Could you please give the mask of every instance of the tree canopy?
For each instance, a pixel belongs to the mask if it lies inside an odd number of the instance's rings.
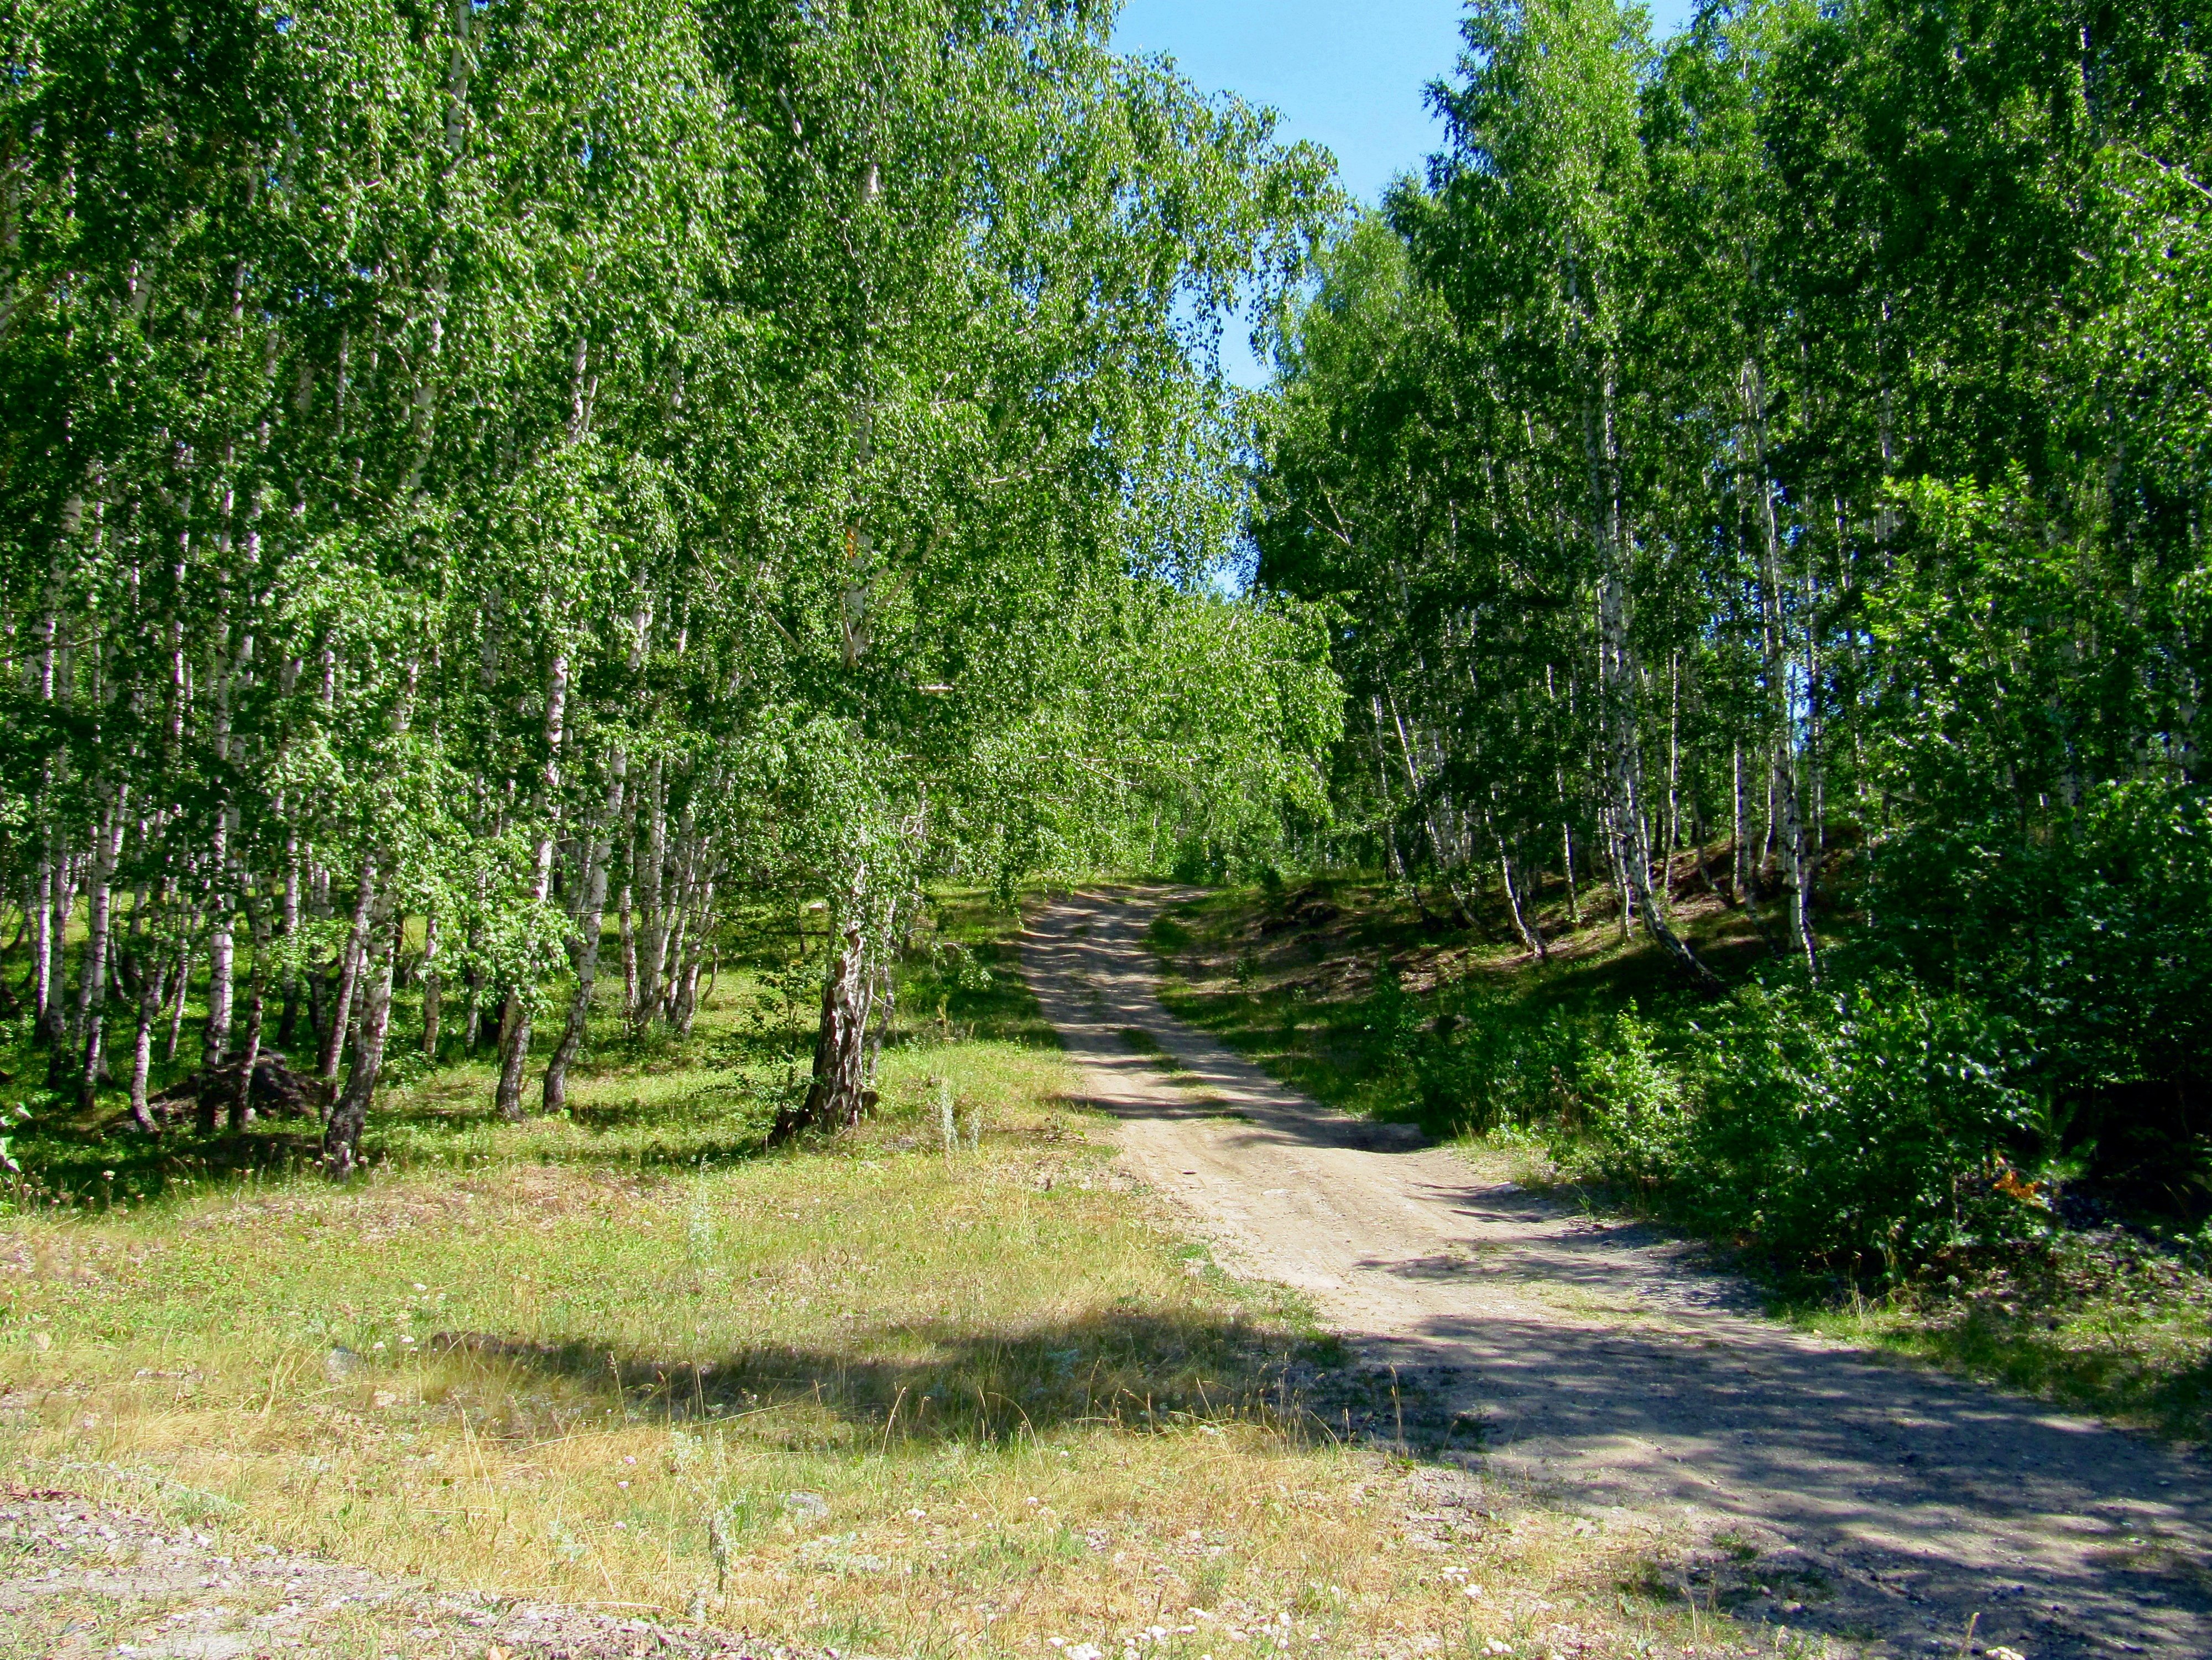
[[[566,1012],[543,1092],[555,1105],[586,1030],[607,913],[619,913],[628,1020],[687,1026],[717,920],[732,903],[826,902],[841,937],[823,1023],[860,1040],[885,955],[932,875],[988,879],[1271,835],[1286,802],[1316,809],[1335,702],[1325,641],[1299,605],[1225,599],[1211,580],[1236,529],[1240,420],[1212,347],[1227,309],[1292,281],[1335,202],[1326,156],[1274,138],[1271,117],[1108,49],[1110,6],[989,0],[619,0],[606,3],[42,0],[9,11],[0,104],[0,350],[6,785],[0,854],[33,941],[30,998],[61,1083],[93,1093],[122,1070],[144,1125],[149,1046],[198,964],[208,976],[201,1116],[212,1127],[228,1065],[237,1123],[258,1051],[306,1020],[331,1105],[325,1158],[348,1171],[384,1058],[395,971],[422,977],[427,1048],[446,1018],[497,1020],[502,1111],[520,1114],[532,1022]],[[831,1065],[807,1121],[857,1110],[858,1078]],[[137,1053],[111,1067],[110,1020]]]
[[[1263,583],[1341,608],[1334,657],[1349,698],[1334,776],[1340,815],[1384,861],[1461,901],[1493,880],[1532,955],[1547,949],[1536,897],[1595,881],[1696,981],[1707,970],[1670,927],[1680,890],[1718,889],[1811,977],[1846,946],[1853,976],[1881,966],[1973,994],[2021,1035],[2025,1086],[2052,1122],[2212,1136],[2202,1098],[2208,1037],[2207,798],[2197,732],[2206,654],[2204,258],[2212,136],[2202,8],[2022,0],[1964,9],[1905,0],[1711,0],[1676,38],[1654,42],[1642,9],[1609,0],[1473,0],[1459,70],[1431,89],[1446,147],[1323,253],[1317,291],[1284,312],[1255,524]]]

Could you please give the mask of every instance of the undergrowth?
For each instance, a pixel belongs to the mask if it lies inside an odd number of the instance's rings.
[[[1175,907],[1152,929],[1170,1007],[1328,1104],[1513,1151],[1532,1178],[1563,1183],[1727,1246],[1793,1317],[2067,1403],[2193,1438],[2212,1432],[2212,1225],[2097,1198],[2018,1031],[1964,991],[1933,991],[1892,971],[1836,972],[1817,988],[1778,964],[1740,959],[1726,999],[1693,997],[1669,982],[1653,952],[1595,927],[1558,942],[1541,963],[1425,916],[1382,882],[1347,877],[1225,891]],[[1702,947],[1729,945],[1730,915],[1710,901],[1682,907],[1676,923]]]

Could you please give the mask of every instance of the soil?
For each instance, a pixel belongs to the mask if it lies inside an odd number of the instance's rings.
[[[1122,1152],[1136,1175],[1177,1206],[1227,1270],[1300,1288],[1370,1368],[1387,1368],[1397,1387],[1387,1432],[1468,1483],[1502,1482],[1612,1526],[1686,1529],[1694,1559],[1733,1566],[1677,1585],[1750,1625],[1780,1626],[1872,1656],[2014,1655],[2034,1660],[2125,1653],[2212,1656],[2212,1474],[2200,1455],[1796,1331],[1762,1317],[1753,1288],[1710,1263],[1695,1245],[1516,1186],[1500,1163],[1425,1144],[1414,1128],[1354,1119],[1319,1107],[1165,1012],[1144,932],[1160,905],[1182,895],[1150,890],[1077,893],[1034,918],[1023,946],[1030,980],[1099,1106],[1118,1116]]]
[[[0,1492],[0,1658],[122,1657],[124,1660],[246,1660],[246,1657],[408,1656],[413,1660],[599,1660],[639,1655],[801,1660],[794,1651],[696,1627],[680,1628],[614,1611],[514,1599],[448,1595],[318,1557],[283,1554],[202,1527],[157,1521],[71,1493]]]

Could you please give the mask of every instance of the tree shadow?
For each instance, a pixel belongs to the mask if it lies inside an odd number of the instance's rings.
[[[475,1373],[514,1383],[555,1382],[620,1408],[631,1418],[694,1425],[796,1408],[820,1431],[824,1417],[849,1437],[911,1443],[992,1444],[1047,1436],[1081,1425],[1109,1425],[1141,1432],[1251,1422],[1305,1441],[1328,1438],[1349,1425],[1340,1377],[1346,1352],[1334,1339],[1307,1339],[1237,1318],[1119,1310],[1018,1332],[903,1325],[856,1333],[848,1349],[768,1343],[709,1356],[654,1352],[590,1336],[555,1342],[485,1331],[439,1333],[424,1347],[455,1371],[449,1383]]]

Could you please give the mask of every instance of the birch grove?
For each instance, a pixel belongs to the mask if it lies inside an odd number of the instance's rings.
[[[58,1091],[155,1131],[151,1084],[189,1073],[199,1134],[242,1130],[268,1090],[309,1088],[332,1175],[356,1169],[379,1080],[399,1053],[495,1056],[500,1115],[557,1108],[594,1025],[687,1032],[733,907],[826,902],[846,946],[830,967],[810,1125],[858,1110],[871,994],[924,882],[949,872],[1000,882],[1108,847],[1271,834],[1287,803],[1317,811],[1334,683],[1313,619],[1291,603],[1223,600],[1208,580],[1234,527],[1237,435],[1206,320],[1287,280],[1334,205],[1325,157],[1274,142],[1267,117],[1108,51],[1109,8],[905,1],[869,7],[323,0],[301,7],[46,1],[10,13],[0,106],[0,374],[5,383],[5,758],[0,856],[27,956],[19,997]],[[1193,651],[1230,679],[1229,695],[1200,699],[1165,684]]]
[[[2176,9],[2011,0],[1967,15],[1893,0],[1711,0],[1668,41],[1616,0],[1475,0],[1457,70],[1431,89],[1444,148],[1328,248],[1316,292],[1283,312],[1255,526],[1262,581],[1342,608],[1334,654],[1347,696],[1333,783],[1346,849],[1391,868],[1430,913],[1496,927],[1535,959],[1606,891],[1620,939],[1638,933],[1707,995],[1719,980],[1678,921],[1694,900],[1704,936],[1813,982],[1897,970],[1985,1003],[2031,1066],[2053,1134],[2112,1143],[2154,1121],[2166,1148],[2206,1146],[2207,792],[2197,732],[2206,670],[2204,240],[2212,218],[2204,36]]]

